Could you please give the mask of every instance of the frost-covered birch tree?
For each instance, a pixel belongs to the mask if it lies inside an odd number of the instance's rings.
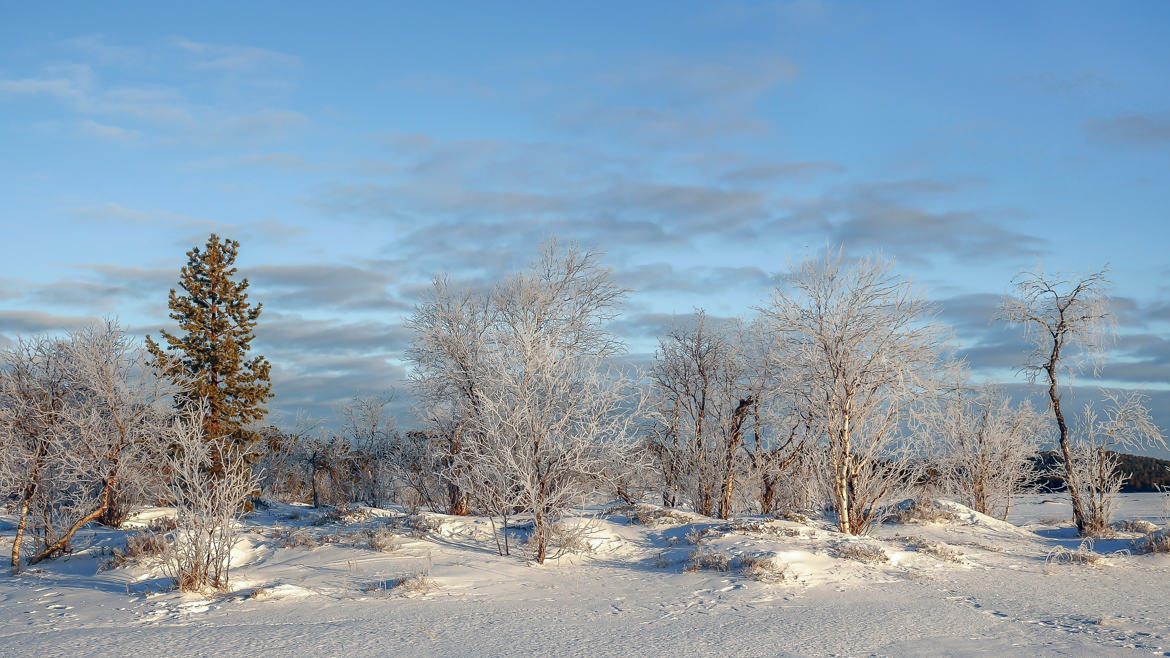
[[[478,428],[475,441],[468,444],[469,468],[487,462],[513,486],[517,506],[533,514],[535,558],[540,564],[547,557],[550,527],[571,503],[603,487],[618,458],[614,452],[627,450],[641,402],[640,391],[623,371],[607,361],[625,348],[609,328],[627,291],[613,281],[611,271],[599,263],[600,254],[570,245],[562,250],[553,240],[545,245],[533,265],[497,286],[491,300],[494,308],[483,365],[486,376],[476,398]]]
[[[892,262],[871,256],[852,263],[845,263],[839,249],[791,268],[785,285],[777,287],[764,313],[779,338],[776,357],[800,374],[790,386],[803,416],[811,423],[810,431],[827,443],[838,528],[844,533],[859,534],[877,519],[881,502],[916,477],[912,470],[918,462],[906,459],[916,449],[905,426],[912,408],[933,393],[944,340],[941,328],[934,321],[934,307],[909,283],[892,272]]]

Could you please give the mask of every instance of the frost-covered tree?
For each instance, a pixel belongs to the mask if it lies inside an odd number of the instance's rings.
[[[412,335],[411,345],[405,354],[411,364],[410,379],[430,435],[440,440],[414,444],[430,453],[438,471],[452,476],[446,479],[448,513],[459,515],[469,514],[468,491],[461,487],[463,458],[459,456],[476,423],[478,391],[484,377],[482,362],[487,340],[487,333],[493,320],[493,307],[489,296],[469,289],[456,289],[447,276],[435,276],[429,296],[418,305],[406,324]]]
[[[40,338],[19,341],[0,356],[0,448],[0,482],[17,503],[18,525],[11,558],[12,568],[19,569],[26,531],[31,530],[37,544],[29,562],[35,563],[68,551],[74,535],[89,522],[119,523],[131,505],[156,492],[161,476],[158,457],[163,453],[159,437],[172,389],[154,376],[144,353],[115,321],[78,329],[66,338]]]
[[[938,469],[937,482],[943,492],[978,512],[1002,519],[1007,519],[1014,498],[1025,491],[1037,478],[1035,463],[1046,429],[1042,418],[1026,400],[1014,405],[1001,389],[986,385],[974,389],[962,386],[926,407],[914,423],[925,440],[934,440],[939,454],[934,466]]]
[[[737,451],[742,443],[744,427],[756,399],[746,385],[735,330],[716,327],[702,310],[698,310],[687,322],[674,324],[660,339],[654,365],[650,371],[656,403],[653,414],[657,429],[650,441],[664,479],[664,504],[677,504],[680,492],[688,492],[695,510],[704,515],[725,518],[730,515],[731,497],[734,489]]]
[[[851,534],[863,533],[878,517],[881,502],[916,476],[912,470],[919,461],[904,459],[917,448],[905,427],[913,406],[933,394],[944,341],[941,329],[933,320],[934,309],[917,290],[892,272],[892,262],[873,256],[846,265],[839,249],[791,268],[784,286],[777,287],[764,313],[778,338],[776,358],[801,375],[789,382],[787,393],[796,397],[800,414],[811,423],[810,431],[827,445],[832,474],[834,507],[840,531]]]
[[[517,506],[533,514],[535,560],[541,564],[546,558],[551,527],[569,506],[587,494],[605,487],[618,451],[627,450],[641,402],[640,391],[623,372],[606,361],[625,348],[608,328],[626,291],[613,282],[610,270],[599,263],[599,254],[570,245],[563,250],[554,242],[549,242],[531,267],[500,284],[493,293],[494,321],[490,327],[483,365],[485,376],[476,398],[477,410],[475,440],[464,447],[469,470],[486,463],[512,487]]]
[[[1022,325],[1026,336],[1032,340],[1033,349],[1019,369],[1034,383],[1039,379],[1048,385],[1049,403],[1057,424],[1059,445],[1065,469],[1065,480],[1072,503],[1075,524],[1082,536],[1088,532],[1089,516],[1085,497],[1073,472],[1074,461],[1070,431],[1062,409],[1063,389],[1059,386],[1070,384],[1074,376],[1088,367],[1096,375],[1104,361],[1106,344],[1116,335],[1116,321],[1108,308],[1108,268],[1083,276],[1075,274],[1048,274],[1038,265],[1034,270],[1022,272],[1013,279],[1014,294],[1002,300],[997,317],[1012,325]]]
[[[1166,447],[1160,430],[1153,421],[1143,396],[1136,393],[1118,394],[1104,390],[1105,403],[1101,405],[1087,404],[1071,432],[1070,463],[1066,470],[1068,478],[1067,487],[1080,495],[1085,524],[1081,534],[1089,536],[1099,536],[1108,533],[1116,497],[1127,478],[1126,474],[1121,472],[1118,451]]]
[[[776,511],[779,490],[792,487],[785,480],[793,477],[792,468],[800,457],[809,439],[809,424],[794,404],[797,399],[791,392],[793,387],[785,382],[795,374],[783,358],[777,357],[778,337],[769,330],[764,317],[758,317],[741,327],[739,338],[744,381],[748,396],[754,400],[744,431],[744,448],[748,456],[749,483],[755,487],[755,497],[760,513],[769,514]]]
[[[6,499],[14,504],[17,523],[9,564],[14,572],[21,568],[21,557],[27,532],[37,529],[37,512],[44,507],[39,501],[52,495],[53,471],[67,450],[65,432],[61,429],[62,413],[68,402],[70,384],[68,344],[63,340],[46,337],[36,337],[20,340],[0,353],[3,362],[0,375],[0,480]],[[51,542],[54,538],[46,536],[46,541]]]
[[[172,419],[163,433],[171,448],[164,461],[168,475],[166,489],[169,500],[176,509],[176,525],[171,543],[164,555],[164,567],[178,588],[183,591],[224,590],[228,588],[231,553],[238,541],[238,525],[243,516],[244,504],[250,494],[258,488],[261,474],[248,467],[248,456],[243,446],[225,436],[210,438],[204,435],[208,405],[195,403]],[[211,466],[217,463],[222,467],[213,473]]]

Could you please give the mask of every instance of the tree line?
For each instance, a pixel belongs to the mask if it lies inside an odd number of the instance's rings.
[[[649,366],[635,368],[613,326],[630,291],[619,286],[597,251],[549,241],[529,266],[486,287],[460,286],[441,273],[407,320],[409,383],[423,426],[402,433],[388,412],[389,394],[357,396],[343,408],[336,431],[307,421],[283,430],[262,425],[270,390],[268,361],[250,351],[262,306],[248,304],[246,280],[236,281],[237,243],[212,236],[203,248],[193,248],[168,303],[179,330],[140,348],[114,321],[59,337],[22,338],[0,354],[0,483],[19,524],[11,558],[13,569],[66,552],[77,529],[92,521],[114,524],[137,504],[176,504],[185,530],[173,536],[176,580],[220,588],[226,581],[226,557],[215,552],[248,497],[256,494],[319,505],[361,502],[499,519],[506,542],[509,519],[521,514],[532,523],[533,558],[542,563],[553,550],[556,523],[571,508],[604,497],[631,505],[651,500],[717,517],[797,511],[828,514],[842,533],[861,534],[884,517],[890,503],[909,497],[946,496],[999,519],[1007,517],[1017,496],[1057,469],[1071,499],[1078,531],[1087,536],[1108,533],[1113,501],[1130,473],[1117,452],[1164,444],[1141,395],[1105,393],[1104,401],[1068,418],[1059,403],[1074,374],[1101,364],[1112,326],[1105,270],[1081,278],[1028,270],[1017,277],[997,316],[1032,337],[1035,351],[1021,357],[1021,371],[1048,388],[1048,410],[1012,400],[996,386],[974,383],[951,346],[934,304],[879,255],[850,261],[838,248],[791,267],[751,317],[717,321],[700,309],[665,330]],[[1041,447],[1057,444],[1057,457],[1040,458]]]

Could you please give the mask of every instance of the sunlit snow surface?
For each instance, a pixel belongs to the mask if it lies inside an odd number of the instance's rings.
[[[402,511],[370,510],[344,521],[313,525],[320,511],[276,504],[247,518],[243,540],[234,552],[233,593],[208,597],[170,592],[158,566],[135,565],[102,571],[100,567],[131,531],[90,531],[76,543],[77,553],[16,577],[0,575],[0,656],[339,655],[808,655],[812,654],[883,655],[1097,655],[1170,653],[1170,555],[1130,554],[1136,532],[1093,543],[1097,565],[1062,562],[1058,549],[1087,551],[1069,525],[1070,508],[1061,495],[1028,496],[1016,505],[1007,524],[944,501],[937,502],[949,519],[884,525],[865,538],[843,537],[824,520],[744,518],[731,523],[646,506],[636,511],[598,508],[593,519],[570,520],[569,525],[588,524],[578,544],[587,550],[536,566],[524,560],[524,524],[512,531],[513,556],[499,557],[489,521],[433,515],[410,522]],[[1166,497],[1152,494],[1123,494],[1116,518],[1166,523]],[[400,547],[388,553],[369,549],[367,531],[381,526],[394,527]],[[727,558],[729,571],[687,569],[696,549]],[[742,575],[742,565],[751,559],[771,561],[776,577],[765,583]],[[430,587],[411,591],[394,584],[417,573],[429,574]],[[11,547],[12,517],[0,517],[0,551]],[[330,540],[319,546],[282,546],[297,529],[309,544]],[[165,515],[165,510],[150,510],[143,521]]]

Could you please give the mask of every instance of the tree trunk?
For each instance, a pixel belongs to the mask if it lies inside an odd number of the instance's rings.
[[[834,487],[838,519],[838,529],[845,534],[852,534],[850,507],[851,499],[849,489],[852,483],[849,432],[849,417],[846,416],[834,458],[834,474],[835,478]]]
[[[1084,535],[1086,528],[1086,521],[1081,494],[1073,477],[1073,467],[1068,428],[1061,409],[1061,396],[1056,394],[1056,376],[1055,372],[1056,364],[1059,358],[1059,349],[1054,347],[1053,354],[1047,368],[1047,372],[1050,384],[1049,389],[1049,395],[1059,429],[1059,440],[1066,473],[1065,481],[1072,503],[1075,523],[1077,527],[1079,535]]]
[[[90,522],[99,519],[110,509],[112,500],[115,481],[112,477],[107,483],[103,493],[102,504],[96,509],[78,520],[59,538],[30,560],[30,564],[36,564],[65,550],[74,535],[83,527]]]
[[[724,480],[718,512],[719,519],[728,519],[731,514],[731,507],[735,481],[735,451],[742,439],[742,427],[747,411],[754,401],[753,396],[740,400],[733,414],[730,432],[726,448],[724,468]]]
[[[14,540],[11,556],[11,571],[16,574],[20,569],[20,553],[27,524],[31,498],[35,490],[35,485],[29,485],[25,490],[21,503],[19,518],[20,518]]]

